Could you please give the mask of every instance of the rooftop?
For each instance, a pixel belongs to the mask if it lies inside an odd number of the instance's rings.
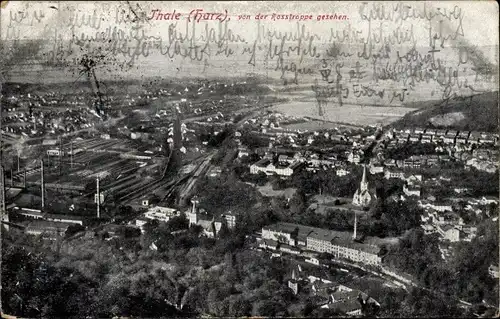
[[[349,300],[344,302],[340,302],[329,304],[326,306],[330,309],[342,312],[343,313],[347,313],[358,310],[362,309],[362,304],[361,306],[360,302],[356,299],[352,300]]]
[[[287,233],[292,233],[298,228],[297,240],[305,242],[307,238],[312,238],[327,241],[331,243],[360,250],[371,253],[376,254],[380,251],[379,246],[355,242],[352,239],[352,233],[318,228],[300,225],[291,223],[281,222],[263,227],[265,229]]]
[[[73,224],[69,223],[59,222],[46,221],[40,220],[35,220],[28,224],[26,228],[28,230],[40,230],[44,231],[59,230],[64,230],[66,229]]]
[[[85,218],[82,216],[69,215],[59,214],[46,214],[45,217],[47,219],[59,219],[72,220],[83,221]]]
[[[254,165],[262,167],[266,167],[272,162],[269,159],[265,158],[262,159],[257,162],[252,165]]]

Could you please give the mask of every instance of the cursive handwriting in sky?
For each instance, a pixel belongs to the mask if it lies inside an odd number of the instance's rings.
[[[409,100],[439,97],[448,98],[456,94],[471,94],[496,88],[498,80],[498,7],[494,2],[264,2],[139,2],[129,1],[93,3],[89,2],[12,2],[1,10],[2,69],[7,76],[29,75],[32,71],[61,74],[69,78],[76,77],[74,70],[82,56],[93,56],[97,62],[99,76],[112,78],[153,76],[166,77],[228,77],[258,74],[277,81],[280,85],[307,88],[317,100],[333,100],[339,103],[367,99],[376,104],[399,104]]]

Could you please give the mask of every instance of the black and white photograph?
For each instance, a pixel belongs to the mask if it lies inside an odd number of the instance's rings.
[[[499,317],[499,47],[499,4],[489,1],[0,1],[0,312],[2,318],[488,318]]]

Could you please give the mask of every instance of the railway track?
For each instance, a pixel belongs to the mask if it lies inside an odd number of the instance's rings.
[[[154,190],[159,188],[164,187],[171,183],[173,184],[175,182],[171,181],[167,181],[160,179],[151,182],[147,182],[146,184],[141,186],[137,188],[133,191],[119,198],[119,202],[120,201],[124,203],[129,203],[134,200],[140,197],[150,193]]]

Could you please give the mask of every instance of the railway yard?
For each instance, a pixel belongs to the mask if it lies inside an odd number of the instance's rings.
[[[45,207],[41,207],[40,200],[34,205],[27,205],[32,209],[64,215],[81,215],[91,217],[96,217],[97,178],[99,180],[100,208],[104,212],[106,207],[128,206],[140,209],[143,201],[153,198],[178,204],[185,205],[192,194],[198,179],[209,170],[211,160],[215,152],[206,152],[189,161],[188,169],[184,169],[173,177],[163,177],[161,173],[165,158],[152,151],[138,151],[131,141],[126,139],[94,137],[85,139],[79,138],[65,142],[59,142],[54,145],[37,145],[39,154],[44,154],[18,170],[7,173],[6,183],[7,189],[24,189],[32,195],[42,197],[42,174],[45,196]],[[22,206],[17,204],[16,198],[12,198],[11,208]],[[104,213],[101,218],[112,218]]]

